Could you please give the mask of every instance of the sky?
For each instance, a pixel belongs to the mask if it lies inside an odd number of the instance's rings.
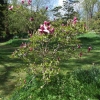
[[[63,0],[58,0],[58,5],[61,6],[63,5]]]

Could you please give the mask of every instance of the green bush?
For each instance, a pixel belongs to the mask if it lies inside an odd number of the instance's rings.
[[[52,26],[49,21],[45,21],[43,22],[48,24],[50,25],[46,25],[44,24],[40,25],[40,29],[38,29],[43,31],[39,32],[41,31],[38,31],[29,38],[29,42],[27,43],[22,43],[20,47],[14,52],[12,56],[20,58],[25,61],[26,61],[29,66],[38,71],[36,72],[43,75],[43,80],[47,80],[53,75],[58,73],[59,71],[58,72],[59,67],[58,66],[61,61],[70,59],[70,58],[74,56],[75,57],[79,57],[79,55],[81,51],[81,49],[78,49],[77,46],[79,44],[79,40],[77,39],[77,35],[82,27],[79,28],[77,25],[78,23],[74,25],[73,26],[71,22],[70,24],[66,26],[62,26],[62,24],[59,20],[59,23],[56,23],[54,20],[54,24],[52,21]],[[81,30],[81,32],[83,31],[85,30]],[[60,24],[59,25],[59,26],[56,25]],[[49,33],[47,32],[50,31]],[[42,26],[42,30],[41,28]],[[44,28],[45,30],[43,30]],[[45,28],[46,26],[46,29]],[[76,49],[73,49],[74,48]],[[77,51],[79,52],[76,52]],[[33,71],[34,73],[34,70]]]
[[[12,10],[8,10],[6,13],[8,14],[6,20],[7,20],[9,25],[8,24],[8,28],[10,32],[10,34],[14,34],[12,35],[17,36],[20,38],[24,38],[28,37],[29,34],[33,34],[39,27],[40,23],[41,23],[45,20],[48,19],[46,15],[46,10],[44,8],[39,10],[40,11],[35,12],[34,10],[30,11],[27,7],[28,6],[17,4],[16,4]]]
[[[59,74],[51,78],[51,82],[44,84],[43,81],[39,80],[41,79],[41,76],[36,76],[32,74],[28,75],[24,84],[21,88],[14,92],[10,100],[89,100],[87,99],[94,100],[99,100],[100,94],[100,69],[94,68],[92,68],[87,70],[82,70],[82,69],[77,71],[66,73],[68,74],[64,75]],[[87,71],[89,75],[85,75],[85,74]],[[88,83],[89,81],[89,85]]]

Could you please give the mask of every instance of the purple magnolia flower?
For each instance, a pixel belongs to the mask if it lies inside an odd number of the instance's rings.
[[[13,9],[13,4],[11,7],[10,5],[8,9],[11,10]]]
[[[33,0],[28,0],[28,5],[31,5],[32,1]]]
[[[50,32],[45,25],[41,25],[40,27],[41,28],[37,30],[41,33],[50,33]]]
[[[79,55],[81,58],[83,54],[82,53],[81,51]]]
[[[78,47],[80,50],[81,46],[82,45],[77,45],[77,49]]]
[[[31,51],[33,51],[33,48],[31,47],[28,49]]]
[[[32,17],[31,16],[29,20],[32,21],[35,19]]]
[[[44,21],[44,24],[49,26],[50,24],[50,22],[46,21]]]
[[[54,28],[52,28],[51,30],[50,28],[50,33],[54,33]]]
[[[50,23],[51,22],[45,21],[44,20],[44,24],[40,25],[40,28],[38,30],[42,35],[43,33],[46,34],[50,33],[50,34],[54,33],[54,28],[51,28]]]
[[[22,42],[21,46],[19,47],[23,48],[26,48],[27,46],[27,44]]]
[[[24,2],[26,1],[22,0],[21,3],[24,4]]]
[[[72,21],[72,25],[73,23],[74,25],[78,22],[77,17],[74,17]]]
[[[32,2],[32,0],[28,0],[28,2]]]
[[[65,26],[63,23],[62,26]]]
[[[92,48],[92,47],[89,46],[88,48],[88,52],[90,52]]]
[[[74,17],[73,19],[74,21],[77,20],[77,17]]]
[[[44,33],[45,28],[44,25],[40,25],[40,29],[37,30],[41,33]]]
[[[46,10],[48,10],[48,7],[46,7]]]

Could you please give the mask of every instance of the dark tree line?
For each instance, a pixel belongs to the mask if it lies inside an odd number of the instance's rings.
[[[0,42],[3,41],[7,40],[7,39],[11,38],[11,35],[9,33],[6,22],[7,20],[6,21],[7,10],[8,6],[7,8],[7,2],[4,2],[4,0],[0,0]]]
[[[3,11],[5,10],[4,5],[4,1],[2,0],[0,0],[0,40],[1,40],[3,32],[5,29],[3,22],[4,20],[4,15]]]

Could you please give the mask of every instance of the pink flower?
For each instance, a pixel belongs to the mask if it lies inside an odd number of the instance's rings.
[[[49,26],[50,24],[50,22],[46,21],[44,21],[44,24]]]
[[[33,0],[28,0],[28,5],[31,5],[32,1]]]
[[[31,5],[31,2],[28,2],[28,5]]]
[[[46,29],[42,31],[46,34],[51,32],[50,31]]]
[[[32,37],[32,34],[29,34],[30,37]]]
[[[20,1],[22,2],[23,5],[25,1],[24,0]]]
[[[22,42],[22,43],[20,47],[22,48],[26,48],[27,44]]]
[[[46,11],[48,8],[49,7],[46,7]]]
[[[32,51],[34,49],[30,47],[29,50]]]
[[[28,0],[28,2],[32,2],[32,0]]]
[[[51,25],[47,26],[47,29],[50,30],[51,26],[49,26]]]
[[[35,19],[32,17],[31,16],[29,20],[32,21]]]
[[[44,25],[41,24],[40,27],[40,29],[44,30],[45,29]]]
[[[77,48],[81,48],[81,46],[79,45],[77,45]]]
[[[75,21],[73,21],[74,26],[77,22],[76,19]]]
[[[82,52],[80,52],[79,56],[82,57]]]
[[[74,17],[72,21],[72,25],[73,23],[74,25],[78,22],[77,17]]]
[[[74,17],[73,19],[74,21],[77,20],[77,17]]]
[[[8,8],[10,10],[12,10],[13,9],[13,5]]]
[[[54,28],[51,28],[50,23],[51,22],[46,21],[45,20],[43,25],[40,25],[40,29],[37,30],[42,34],[44,33],[45,34],[50,33],[50,34],[54,33]]]
[[[65,26],[63,23],[62,26]]]
[[[42,25],[40,25],[40,29],[38,29],[40,33],[50,33],[48,29],[47,30],[47,26],[44,24]]]
[[[90,52],[92,48],[92,47],[89,46],[88,48],[88,52]]]
[[[54,33],[54,29],[53,27],[50,31],[51,34]]]

